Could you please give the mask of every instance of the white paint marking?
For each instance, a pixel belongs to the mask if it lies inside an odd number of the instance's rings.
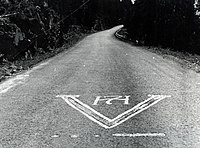
[[[107,96],[101,97],[103,96],[97,96],[93,104],[94,105],[99,105],[97,104],[101,101],[107,101],[105,103],[109,105],[110,105],[113,103],[111,102],[115,100],[116,101],[124,101],[124,104],[127,105],[129,104],[129,100],[130,96],[125,96],[125,98],[122,98],[122,96]]]
[[[71,135],[72,138],[78,138],[80,136],[78,135]]]
[[[31,70],[28,71],[23,74],[21,74],[9,79],[1,84],[0,85],[0,94],[5,93],[10,89],[20,84],[23,84],[24,83],[26,78],[30,76],[28,75],[35,70],[36,70],[42,67],[43,66],[48,64],[48,62],[47,62],[40,64],[41,65],[35,67]]]
[[[104,123],[109,124],[112,120],[106,117],[98,112],[87,105],[83,103],[77,99],[80,96],[78,95],[59,95],[56,97],[60,97],[65,100],[68,104],[69,105],[75,109],[80,112],[94,122],[98,123],[101,126],[105,128],[110,128]]]
[[[136,133],[132,134],[124,133],[121,134],[119,133],[115,134],[112,135],[115,137],[163,137],[167,136],[163,133]]]
[[[107,117],[98,112],[86,104],[82,103],[81,101],[76,98],[78,98],[81,96],[77,95],[59,95],[55,97],[60,97],[65,100],[68,104],[69,105],[80,112],[94,122],[107,129],[115,127],[119,125],[129,119],[143,111],[156,104],[162,100],[172,96],[166,95],[149,95],[150,98],[138,104],[132,108],[119,115],[115,118],[114,119],[110,119]]]
[[[17,76],[6,81],[0,85],[0,94],[5,93],[10,89],[18,85],[18,84],[22,84],[26,78],[27,77],[29,76],[29,73],[24,73],[26,74],[18,75]]]
[[[43,66],[48,64],[48,62],[44,62],[46,63],[42,63],[38,66]]]
[[[57,138],[61,136],[58,135],[57,135],[50,136],[53,138]]]
[[[95,135],[96,138],[100,137],[100,135]]]

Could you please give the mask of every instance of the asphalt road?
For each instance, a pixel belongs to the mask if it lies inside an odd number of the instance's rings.
[[[118,27],[88,36],[68,51],[57,56],[35,67],[31,70],[6,81],[0,85],[0,148],[200,148],[200,75],[190,70],[184,68],[178,63],[151,52],[147,51],[144,47],[134,47],[115,38],[113,34],[120,27]]]

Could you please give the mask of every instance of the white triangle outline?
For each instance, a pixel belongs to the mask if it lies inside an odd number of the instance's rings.
[[[109,118],[100,113],[78,99],[76,99],[80,97],[80,95],[59,95],[55,97],[60,97],[65,100],[65,102],[73,108],[85,115],[87,117],[94,122],[107,129],[109,129],[117,126],[143,111],[156,104],[162,100],[166,98],[172,97],[169,95],[148,95],[149,97],[148,99],[140,103],[128,110],[120,114],[116,117],[112,119]]]

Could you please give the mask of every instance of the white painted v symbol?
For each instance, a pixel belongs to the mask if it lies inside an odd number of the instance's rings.
[[[113,119],[111,119],[103,115],[92,108],[86,104],[85,104],[76,98],[81,97],[78,95],[59,95],[55,97],[60,97],[65,100],[68,104],[69,105],[83,114],[91,120],[95,122],[101,126],[107,129],[115,127],[124,122],[127,120],[143,111],[156,104],[160,101],[171,96],[165,95],[149,95],[150,98],[138,104],[132,108],[119,115]]]

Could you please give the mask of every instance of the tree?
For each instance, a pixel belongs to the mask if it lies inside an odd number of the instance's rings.
[[[191,36],[194,33],[193,26],[195,15],[194,4],[194,0],[151,0],[153,1],[145,0],[136,0],[134,5],[129,4],[130,9],[132,9],[131,15],[131,19],[129,18],[125,23],[127,28],[130,35],[134,40],[138,40],[143,43],[147,45],[151,45],[156,46],[160,45],[166,47],[171,47],[177,49],[184,49],[188,48]]]

